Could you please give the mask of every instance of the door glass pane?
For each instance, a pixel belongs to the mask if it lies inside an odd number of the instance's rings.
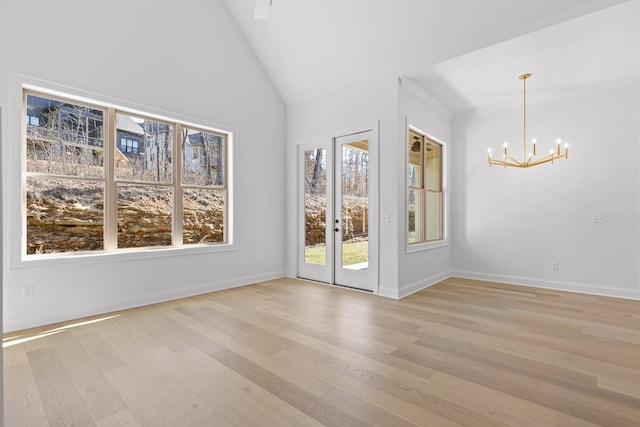
[[[305,262],[311,264],[326,265],[326,226],[327,192],[326,184],[327,174],[327,153],[326,149],[315,149],[306,151],[304,155],[305,160],[304,169],[304,186],[305,190],[304,194],[305,218]]]
[[[368,268],[368,140],[362,140],[342,145],[342,182],[341,186],[342,192],[342,267],[357,270],[364,270]]]

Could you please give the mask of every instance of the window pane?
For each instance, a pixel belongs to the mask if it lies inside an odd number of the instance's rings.
[[[172,164],[173,150],[173,126],[168,124],[121,113],[116,113],[116,124],[117,140],[121,140],[120,149],[116,149],[116,178],[126,180],[161,183],[171,183],[173,178],[173,168]],[[138,149],[133,151],[134,141],[138,144]]]
[[[225,243],[225,237],[224,222],[226,209],[225,208],[226,190],[222,189],[204,189],[184,188],[183,205],[184,214],[183,219],[183,244],[220,243]]]
[[[421,242],[423,239],[423,227],[422,223],[423,211],[422,207],[423,205],[422,196],[423,192],[421,190],[409,189],[408,194],[408,242],[411,243]]]
[[[103,111],[74,104],[31,95],[27,95],[26,108],[29,119],[26,131],[26,142],[27,172],[36,172],[69,176],[88,177],[104,177],[103,158]]]
[[[426,151],[426,156],[425,187],[429,190],[440,191],[441,189],[442,154],[442,147],[440,144],[427,140]]]
[[[182,182],[186,185],[211,186],[225,186],[226,161],[225,146],[225,137],[221,135],[183,127],[181,138],[181,146],[183,151],[182,160]]]
[[[409,133],[408,150],[408,186],[413,187],[419,187],[422,185],[421,176],[421,164],[422,142],[423,138],[412,132]]]
[[[326,265],[326,227],[327,193],[326,184],[327,174],[326,149],[315,149],[313,150],[305,151],[305,197],[305,262],[309,264]]]
[[[27,218],[26,249],[27,254],[35,254],[103,250],[103,227],[104,185],[99,182],[31,177],[27,177],[26,184],[26,214]]]
[[[427,215],[426,219],[427,235],[427,241],[439,240],[442,238],[441,227],[442,197],[442,193],[427,191],[426,196],[427,197],[426,204]]]
[[[123,184],[118,184],[117,191],[118,214],[117,219],[118,227],[117,244],[118,248],[125,248],[159,246],[172,246],[172,220],[173,192],[171,188],[163,187]]]

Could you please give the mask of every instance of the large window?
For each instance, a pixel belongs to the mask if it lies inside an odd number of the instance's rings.
[[[412,129],[408,133],[408,168],[407,172],[408,184],[408,244],[424,243],[443,240],[443,196],[442,185],[443,145]]]
[[[25,91],[24,96],[26,130],[24,134],[25,158],[25,189],[26,255],[88,251],[114,251],[119,249],[161,247],[228,243],[228,198],[227,155],[230,133],[180,123],[113,108]]]

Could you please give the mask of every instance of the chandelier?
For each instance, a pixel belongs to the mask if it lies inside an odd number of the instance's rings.
[[[488,150],[488,160],[489,166],[494,165],[509,167],[526,168],[555,161],[563,158],[568,159],[568,144],[564,143],[564,153],[561,152],[561,139],[556,139],[556,148],[551,148],[549,152],[546,156],[536,159],[536,139],[532,139],[532,150],[527,153],[527,131],[526,127],[527,123],[526,116],[526,82],[532,75],[528,73],[518,76],[523,81],[524,91],[524,118],[523,155],[522,162],[511,156],[508,151],[508,142],[504,143],[503,159],[493,159],[491,149]]]

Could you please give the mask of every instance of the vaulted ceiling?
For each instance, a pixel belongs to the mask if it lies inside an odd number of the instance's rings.
[[[255,0],[223,0],[287,105],[293,105],[343,89],[365,79],[380,75],[409,77],[453,111],[491,107],[521,99],[521,84],[517,77],[524,72],[535,74],[528,86],[528,92],[544,98],[606,84],[610,81],[640,76],[640,57],[635,46],[640,38],[640,0],[482,0],[273,0],[269,20],[254,20]]]

